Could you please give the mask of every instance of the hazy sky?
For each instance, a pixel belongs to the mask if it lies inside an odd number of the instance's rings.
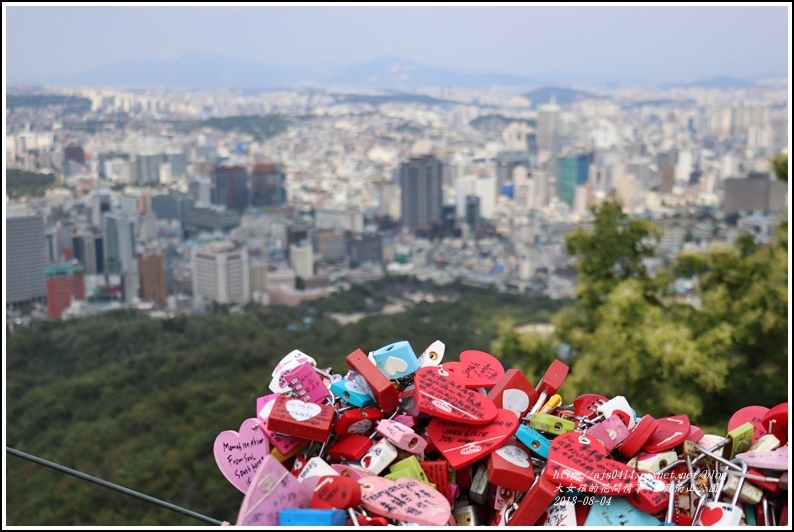
[[[790,10],[785,4],[761,6],[540,6],[321,6],[181,6],[28,6],[4,4],[4,63],[8,82],[47,82],[49,78],[127,60],[172,59],[193,51],[287,67],[350,65],[386,56],[402,57],[424,65],[469,71],[517,74],[532,77],[560,75],[602,80],[662,82],[688,81],[726,75],[745,78],[770,75],[788,75],[790,44]]]

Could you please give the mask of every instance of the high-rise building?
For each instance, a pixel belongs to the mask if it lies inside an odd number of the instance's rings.
[[[261,163],[254,165],[251,175],[251,201],[253,207],[277,207],[287,205],[286,186],[285,188],[286,177],[284,173],[277,164],[267,164]]]
[[[724,180],[724,194],[722,211],[728,214],[758,211],[777,211],[785,209],[788,204],[788,183],[772,179],[769,173],[752,173],[746,178],[730,178]]]
[[[136,253],[135,226],[134,222],[122,213],[109,212],[103,215],[103,240],[104,274],[109,275],[119,275],[121,279],[124,301],[131,301],[138,296],[139,278],[137,267]]]
[[[164,306],[166,302],[166,290],[164,260],[162,251],[153,253],[143,254],[138,257],[138,268],[140,275],[141,297],[142,301],[152,301]]]
[[[171,150],[165,152],[164,157],[165,161],[170,165],[171,171],[171,176],[174,178],[181,178],[187,176],[187,158],[184,152],[176,150]]]
[[[549,157],[554,158],[559,151],[559,145],[560,109],[555,103],[551,103],[541,106],[538,113],[536,138],[538,154],[545,154]]]
[[[441,222],[443,201],[442,192],[442,177],[443,163],[431,154],[417,157],[413,157],[407,162],[402,164],[400,170],[401,200],[401,226],[413,230],[428,231]]]
[[[223,206],[229,209],[242,213],[249,207],[250,203],[249,174],[245,167],[241,166],[216,166],[213,170],[211,178],[211,204]]]
[[[312,246],[305,242],[301,244],[292,244],[289,248],[289,264],[295,272],[297,276],[305,280],[310,279],[314,277],[314,260]]]
[[[85,294],[84,269],[78,262],[62,264],[52,264],[45,268],[48,316],[49,319],[60,319],[64,310],[68,308],[73,300],[85,300]]]
[[[348,242],[348,255],[351,268],[358,268],[363,262],[380,263],[383,258],[383,238],[378,234],[363,234],[359,235],[351,236]]]
[[[5,281],[6,299],[8,303],[15,303],[43,299],[46,295],[45,275],[44,271],[46,263],[45,230],[43,217],[24,205],[8,205],[6,215],[6,241],[5,246],[6,268],[6,277]]]
[[[346,237],[344,231],[336,230],[324,230],[322,231],[317,231],[313,233],[314,247],[316,254],[318,260],[327,261],[337,261],[346,258]]]
[[[72,240],[73,258],[82,264],[87,274],[101,274],[104,270],[103,239],[96,228],[82,230],[75,235]]]
[[[83,148],[78,145],[70,144],[64,148],[64,163],[69,162],[73,162],[81,165],[85,164],[85,157]]]
[[[250,286],[247,248],[228,241],[218,241],[194,248],[192,254],[192,287],[194,297],[207,299],[222,304],[228,304],[232,303],[245,304],[250,300]]]
[[[592,154],[577,154],[561,157],[559,161],[559,176],[557,182],[557,191],[559,199],[573,205],[575,197],[575,191],[577,186],[581,186],[588,182],[589,176],[589,169],[592,158]]]
[[[164,161],[164,157],[162,153],[146,153],[137,155],[135,163],[135,183],[139,186],[151,184],[156,185],[160,183],[160,169],[161,165]]]

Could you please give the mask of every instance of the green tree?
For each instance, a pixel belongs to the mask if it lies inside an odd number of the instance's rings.
[[[650,222],[630,217],[623,212],[621,202],[613,196],[592,209],[594,217],[592,230],[580,229],[566,236],[566,251],[576,259],[577,278],[576,293],[579,304],[589,312],[596,310],[604,301],[607,295],[623,280],[634,278],[645,284],[649,279],[646,268],[642,260],[654,256],[655,242],[661,235],[660,229]]]
[[[578,272],[576,304],[562,309],[554,318],[555,337],[544,346],[511,330],[502,331],[493,346],[508,359],[525,358],[531,371],[538,371],[543,354],[555,345],[568,345],[574,350],[570,373],[560,392],[568,401],[583,393],[625,396],[638,412],[656,416],[687,414],[694,422],[724,428],[728,418],[740,407],[756,404],[771,406],[787,400],[788,326],[788,245],[786,225],[779,226],[772,243],[757,243],[749,235],[741,237],[735,245],[726,245],[703,252],[682,254],[670,267],[649,274],[642,261],[653,254],[652,240],[659,232],[651,223],[627,218],[617,200],[612,199],[593,209],[594,219],[592,231],[580,230],[567,237],[567,249],[574,257]],[[672,290],[675,277],[690,277],[696,281],[696,292],[683,299]]]
[[[788,156],[786,152],[781,152],[776,155],[772,158],[770,162],[773,172],[778,180],[788,182]]]

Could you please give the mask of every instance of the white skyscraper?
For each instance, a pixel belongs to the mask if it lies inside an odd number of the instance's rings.
[[[314,277],[314,271],[313,250],[311,245],[307,244],[298,245],[296,244],[291,244],[289,250],[289,261],[290,265],[298,277],[305,279],[310,279]]]
[[[204,298],[222,304],[236,303],[245,305],[250,299],[250,286],[247,248],[228,241],[219,241],[200,246],[194,249],[192,253],[192,281],[194,298]]]
[[[560,107],[553,103],[541,106],[538,114],[537,123],[537,142],[539,157],[556,157],[559,149],[558,141],[560,114]]]

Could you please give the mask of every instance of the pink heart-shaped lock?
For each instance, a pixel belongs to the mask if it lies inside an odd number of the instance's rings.
[[[260,423],[257,419],[249,418],[242,422],[239,431],[229,430],[223,431],[216,437],[213,448],[214,456],[217,464],[224,476],[238,489],[244,493],[248,490],[252,479],[256,471],[270,451],[270,446],[268,441],[260,427]]]
[[[236,526],[275,526],[279,524],[279,512],[284,509],[291,508],[308,508],[310,504],[312,495],[274,456],[268,455],[257,471],[246,494],[237,517]]]
[[[373,476],[368,476],[357,481],[361,487],[361,505],[367,510],[378,515],[399,521],[413,523],[426,526],[444,526],[452,515],[450,504],[443,495],[426,484],[410,478],[401,478],[395,482],[383,477]]]

